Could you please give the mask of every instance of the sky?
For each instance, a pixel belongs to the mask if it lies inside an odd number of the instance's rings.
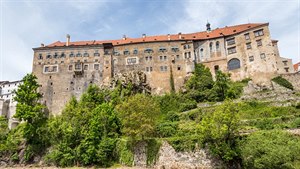
[[[279,50],[282,57],[291,58],[295,64],[300,61],[300,0],[48,0],[33,0],[29,1],[13,0],[0,0],[0,81],[7,80],[12,81],[20,79],[32,70],[33,51],[32,48],[39,47],[41,43],[48,44],[58,41],[66,41],[66,34],[71,34],[71,41],[88,40],[96,40],[121,39],[123,35],[130,37],[141,37],[142,34],[153,35],[176,34],[179,32],[188,33],[203,31],[208,20],[211,24],[212,29],[233,25],[248,23],[264,23],[268,22],[272,40],[273,39],[279,40]]]

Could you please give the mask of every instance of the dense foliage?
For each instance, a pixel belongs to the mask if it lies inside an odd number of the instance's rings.
[[[281,131],[259,131],[248,136],[240,134],[249,131],[280,129],[300,127],[300,112],[299,105],[283,107],[272,106],[266,102],[251,101],[238,103],[232,100],[241,96],[243,86],[251,79],[246,79],[239,82],[230,81],[230,74],[217,71],[214,79],[208,68],[200,64],[195,64],[195,71],[187,81],[184,89],[176,93],[172,70],[170,70],[170,80],[171,92],[161,96],[154,96],[147,94],[137,85],[130,82],[127,85],[118,80],[113,90],[102,89],[95,85],[89,86],[84,94],[79,98],[72,97],[65,107],[60,115],[48,118],[46,108],[40,103],[41,95],[37,92],[38,86],[35,75],[28,75],[24,77],[24,81],[16,93],[18,103],[16,117],[25,121],[10,132],[7,127],[7,122],[4,118],[0,117],[0,157],[2,161],[10,160],[16,163],[30,162],[37,157],[43,156],[43,160],[48,164],[64,167],[73,166],[93,166],[108,167],[118,163],[129,166],[134,165],[134,153],[139,144],[146,146],[147,166],[153,165],[157,159],[158,152],[162,141],[166,141],[172,145],[176,151],[192,151],[200,147],[209,148],[210,152],[225,163],[227,168],[237,168],[241,165],[245,168],[292,168],[300,164],[299,154],[300,150],[299,140]],[[198,102],[206,102],[203,107],[197,108]]]
[[[269,168],[276,169],[280,169],[284,168],[287,169],[291,168],[295,168],[294,163],[300,159],[300,149],[299,138],[296,138],[285,132],[273,130],[274,131],[260,131],[252,134],[244,140],[241,144],[241,156],[243,159],[243,164],[245,168],[262,169]]]
[[[271,80],[282,86],[289,89],[293,90],[294,89],[292,84],[287,80],[284,78],[280,76],[278,76],[274,78]]]

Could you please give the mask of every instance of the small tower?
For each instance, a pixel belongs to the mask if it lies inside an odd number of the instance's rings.
[[[206,27],[207,32],[211,32],[211,29],[210,24],[211,23],[207,22]]]

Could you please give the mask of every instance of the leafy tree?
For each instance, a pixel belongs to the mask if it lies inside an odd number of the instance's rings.
[[[272,130],[270,131],[259,131],[254,133],[249,136],[240,144],[241,148],[241,156],[243,160],[243,164],[245,168],[262,169],[270,168],[275,169],[282,169],[295,168],[294,163],[300,160],[300,148],[299,139],[283,131]]]
[[[24,136],[26,140],[27,148],[28,151],[25,152],[26,160],[30,160],[35,154],[41,152],[39,149],[43,148],[47,143],[47,138],[44,134],[46,130],[45,126],[47,118],[47,116],[44,110],[45,106],[40,103],[42,96],[38,91],[39,84],[37,83],[37,79],[35,75],[31,74],[27,74],[23,79],[21,84],[16,91],[16,95],[14,99],[18,102],[16,108],[16,112],[15,117],[26,122],[24,130]]]
[[[186,83],[187,95],[191,98],[192,98],[198,102],[202,101],[209,100],[211,92],[210,90],[213,88],[214,83],[211,72],[210,72],[209,68],[206,67],[202,64],[195,64],[195,69],[193,74],[190,78]]]
[[[201,128],[202,132],[205,137],[205,141],[208,145],[212,153],[216,155],[226,162],[230,165],[233,165],[235,160],[239,157],[239,150],[238,150],[236,137],[238,133],[239,126],[238,105],[227,99],[223,105],[219,106],[214,113],[203,118],[201,122]]]
[[[222,101],[226,98],[228,91],[230,87],[230,81],[231,83],[230,77],[229,75],[218,70],[216,73],[216,80],[214,85],[214,89],[217,95],[217,101]]]
[[[159,108],[154,99],[148,96],[142,94],[138,94],[131,97],[129,97],[127,101],[124,101],[119,105],[116,108],[119,117],[122,125],[122,133],[125,135],[135,139],[137,138],[141,138],[143,139],[152,135],[155,129],[155,126],[156,120],[160,111]]]

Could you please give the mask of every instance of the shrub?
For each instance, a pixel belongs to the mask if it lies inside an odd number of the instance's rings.
[[[284,78],[280,76],[278,76],[274,78],[271,80],[278,84],[286,88],[293,90],[293,86],[289,81]]]
[[[250,135],[250,136],[240,143],[241,151],[241,155],[243,162],[245,168],[261,169],[270,168],[276,169],[283,168],[293,168],[291,164],[298,160],[299,160],[300,150],[300,146],[299,142],[300,140],[296,138],[285,132],[281,131],[271,130],[273,131],[262,131],[256,132]]]
[[[156,133],[157,131],[158,136],[163,137],[169,137],[173,136],[177,133],[178,127],[178,123],[176,122],[166,122],[158,124],[156,128]]]

